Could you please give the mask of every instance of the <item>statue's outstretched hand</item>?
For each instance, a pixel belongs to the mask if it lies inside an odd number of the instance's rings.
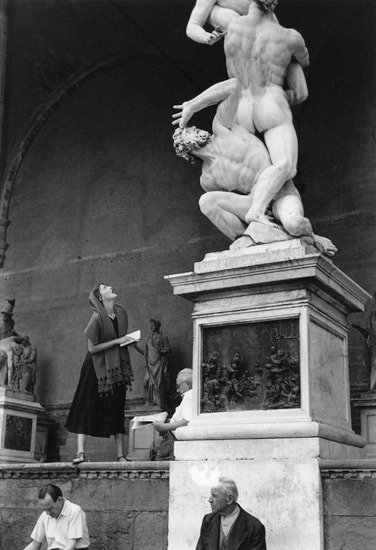
[[[178,124],[180,128],[184,128],[187,124],[193,115],[194,113],[193,109],[190,106],[188,102],[185,102],[181,105],[174,105],[173,108],[175,109],[179,109],[180,111],[173,114],[172,117],[174,119],[172,123],[174,125]]]

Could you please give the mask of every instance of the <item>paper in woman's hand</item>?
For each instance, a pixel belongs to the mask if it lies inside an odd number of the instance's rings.
[[[119,345],[121,346],[121,347],[129,345],[137,342],[140,341],[141,337],[141,332],[142,331],[138,330],[136,331],[135,331],[126,335],[126,341]]]

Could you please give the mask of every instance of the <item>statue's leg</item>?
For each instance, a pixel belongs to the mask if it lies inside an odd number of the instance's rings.
[[[204,194],[200,197],[199,204],[202,213],[207,216],[218,229],[231,240],[233,241],[243,234],[246,227],[245,221],[245,216],[251,205],[252,200],[250,195],[240,195],[236,193],[220,191],[212,191]]]
[[[304,217],[304,210],[300,195],[293,182],[290,179],[282,188],[277,195],[273,205],[273,213],[276,219],[281,222],[284,229],[291,235],[296,237],[303,236],[307,236],[313,238],[313,230],[308,218]]]
[[[253,189],[253,199],[252,206],[246,216],[246,222],[256,221],[268,225],[275,226],[265,214],[266,209],[269,204],[276,196],[284,184],[296,174],[297,150],[297,138],[292,123],[287,123],[267,131],[264,135],[265,142],[271,158],[272,165],[264,170],[259,177]]]

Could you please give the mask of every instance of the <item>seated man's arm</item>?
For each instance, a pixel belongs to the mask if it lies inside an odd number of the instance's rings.
[[[179,427],[185,426],[189,424],[188,420],[184,419],[176,422],[166,423],[155,421],[153,423],[156,430],[160,433],[168,431],[173,431]]]
[[[42,543],[34,540],[33,540],[23,549],[26,550],[39,550],[41,547]]]
[[[260,524],[258,528],[255,530],[254,534],[251,539],[250,542],[249,550],[267,550],[265,538],[265,529],[264,525]]]
[[[194,8],[192,12],[186,28],[186,33],[189,38],[196,42],[210,45],[219,40],[222,35],[216,31],[208,32],[203,29],[209,17],[211,11],[217,0],[197,0]]]
[[[69,539],[67,544],[64,548],[63,550],[75,550],[76,546],[77,543],[79,539]]]

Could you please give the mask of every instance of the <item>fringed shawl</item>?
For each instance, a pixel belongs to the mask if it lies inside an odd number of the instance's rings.
[[[114,386],[123,386],[131,388],[133,377],[127,346],[121,347],[117,344],[106,350],[92,354],[93,363],[98,383],[98,391],[102,396],[113,392]],[[92,316],[86,328],[85,327],[84,333],[94,345],[116,339],[117,337],[113,324],[106,312],[103,305],[98,299],[92,291],[89,296],[89,300],[95,312]],[[114,309],[118,324],[119,336],[123,336],[127,333],[128,327],[128,323],[127,314],[125,309],[115,304]]]

